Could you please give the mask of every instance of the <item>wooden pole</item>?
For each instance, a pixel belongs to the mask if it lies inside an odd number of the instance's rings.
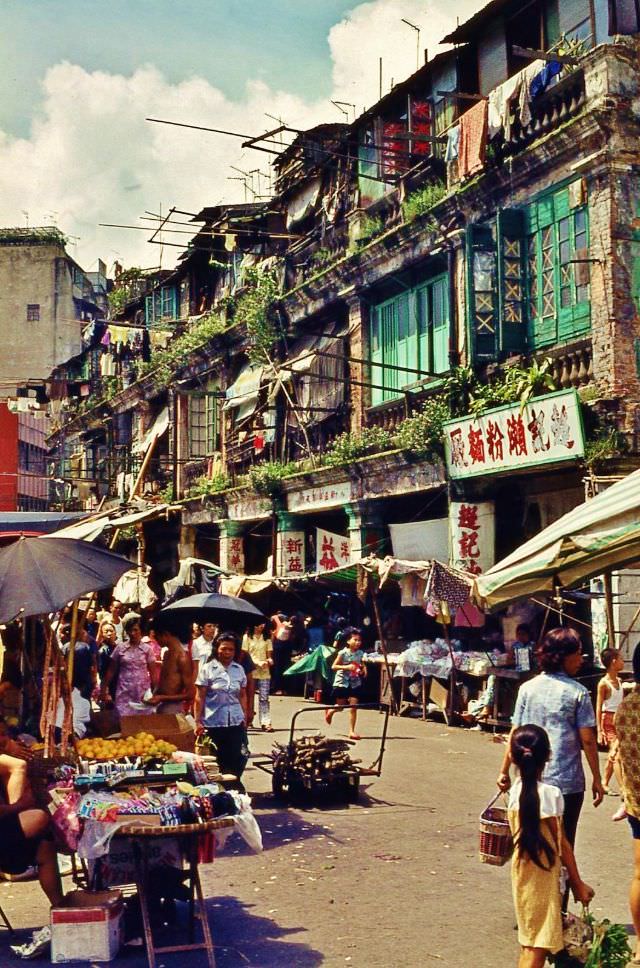
[[[632,619],[628,627],[624,633],[620,641],[619,646],[620,649],[623,649],[626,644],[629,637],[637,621],[640,616],[640,605],[636,610]]]
[[[76,638],[79,632],[78,614],[79,604],[79,599],[73,601],[72,613],[72,617],[69,648],[67,659],[67,677],[70,688],[72,688],[74,665],[74,658]]]
[[[388,658],[388,653],[385,636],[384,637],[375,588],[372,576],[369,576],[369,589],[371,593],[375,618],[378,630],[378,634],[382,652],[384,664],[388,678],[389,686],[390,708],[393,714],[397,714],[398,710],[393,689],[393,678]]]
[[[614,618],[611,573],[607,572],[603,576],[605,596],[606,615],[608,638],[608,644],[609,648],[615,648],[616,646]]]
[[[451,724],[455,716],[454,703],[455,691],[457,683],[457,672],[455,662],[455,658],[452,646],[447,623],[441,622],[452,665],[450,676],[449,701],[449,719]]]

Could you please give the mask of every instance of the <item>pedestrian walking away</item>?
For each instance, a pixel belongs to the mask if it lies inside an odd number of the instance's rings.
[[[518,776],[510,791],[508,810],[509,823],[513,834],[515,847],[511,868],[513,896],[518,925],[518,941],[522,945],[517,968],[543,968],[548,954],[554,954],[564,948],[562,922],[560,876],[561,863],[565,867],[575,900],[586,905],[594,896],[594,890],[580,878],[572,848],[563,831],[564,798],[558,787],[541,781],[551,753],[549,737],[545,730],[532,723],[515,728],[510,738],[510,758],[518,770]]]

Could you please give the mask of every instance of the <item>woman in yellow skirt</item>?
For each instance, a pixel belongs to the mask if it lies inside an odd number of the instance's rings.
[[[537,725],[529,724],[517,728],[510,737],[511,759],[519,771],[519,777],[510,790],[508,814],[515,847],[512,862],[512,887],[518,925],[518,939],[521,946],[518,968],[543,968],[548,954],[563,949],[560,872],[562,864],[566,869],[576,902],[588,904],[595,892],[580,878],[572,849],[562,830],[563,795],[557,787],[541,782],[541,776],[550,753],[549,739],[546,731]]]

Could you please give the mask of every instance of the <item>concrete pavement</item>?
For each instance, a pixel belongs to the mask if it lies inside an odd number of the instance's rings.
[[[358,805],[302,810],[275,805],[270,795],[270,777],[251,767],[244,776],[263,834],[265,852],[253,855],[235,833],[213,865],[202,867],[203,886],[208,897],[219,968],[239,968],[247,965],[262,968],[402,968],[409,965],[467,968],[509,968],[516,963],[518,951],[510,891],[509,867],[495,868],[478,863],[478,816],[492,795],[503,748],[490,734],[447,728],[442,722],[392,718],[381,778],[366,781]],[[620,801],[609,796],[600,808],[585,806],[578,834],[577,857],[583,876],[597,891],[592,910],[598,916],[628,923],[626,896],[631,873],[631,837],[626,823],[612,824],[610,817]],[[46,903],[36,884],[1,885],[0,902],[17,928],[39,926],[47,919]],[[305,704],[299,699],[273,697],[275,734],[250,732],[252,753],[267,752],[273,740],[285,741],[291,713]],[[382,716],[376,711],[361,711],[358,725],[363,737],[357,753],[366,764],[375,758]],[[113,965],[141,968],[147,963],[140,950],[124,952]],[[0,937],[0,966],[19,964],[8,952],[6,931]],[[168,968],[183,968],[187,956],[173,955],[158,960]],[[326,729],[320,714],[302,718],[311,732]],[[346,713],[335,717],[330,734],[340,736],[347,728]],[[188,955],[189,968],[205,966],[204,957]]]

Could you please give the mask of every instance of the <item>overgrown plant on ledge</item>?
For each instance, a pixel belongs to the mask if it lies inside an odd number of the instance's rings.
[[[367,455],[393,449],[393,439],[391,434],[382,428],[372,427],[363,430],[359,433],[343,433],[334,439],[325,452],[322,458],[322,463],[326,466],[337,466],[349,463]]]
[[[425,185],[421,188],[408,195],[402,203],[402,213],[405,223],[410,223],[420,216],[427,212],[432,208],[443,198],[447,191],[445,183],[441,181],[436,181]]]
[[[595,429],[592,436],[588,437],[585,443],[585,452],[584,459],[586,466],[592,469],[603,461],[624,455],[628,449],[628,444],[623,434],[615,428],[600,426]]]
[[[407,452],[417,456],[425,457],[433,461],[441,460],[444,456],[443,442],[444,432],[443,423],[451,417],[449,407],[444,396],[440,395],[426,401],[418,412],[402,421],[394,438],[394,442],[397,447]]]
[[[228,489],[233,485],[230,477],[225,473],[220,471],[210,476],[203,475],[195,479],[188,491],[188,497],[208,496],[220,493]]]
[[[246,477],[246,483],[259,495],[272,498],[279,496],[282,492],[282,481],[300,470],[299,466],[295,463],[284,463],[277,460],[258,464],[250,469]]]
[[[204,347],[210,340],[224,332],[227,327],[226,320],[215,312],[212,312],[202,317],[194,325],[169,343],[165,349],[154,352],[150,360],[139,364],[137,368],[137,379],[153,372],[153,384],[159,388],[168,384],[175,370],[185,363],[189,354]]]
[[[251,362],[264,364],[270,353],[280,333],[278,316],[275,304],[280,295],[280,288],[274,270],[255,267],[246,271],[245,278],[247,288],[238,298],[235,304],[234,319],[246,326],[250,342],[248,354]]]

